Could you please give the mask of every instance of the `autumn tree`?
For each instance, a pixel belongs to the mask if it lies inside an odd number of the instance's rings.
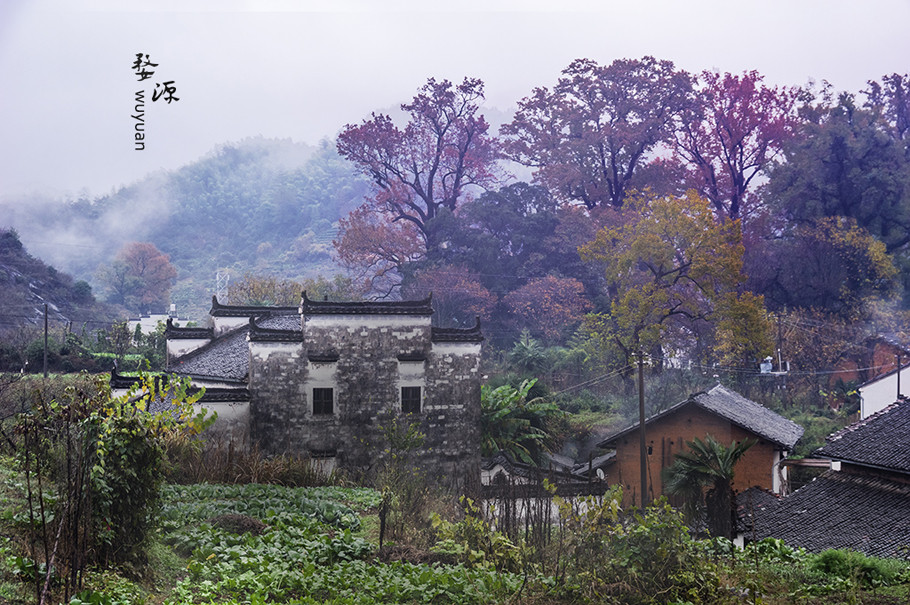
[[[362,283],[368,290],[389,293],[400,285],[401,272],[406,265],[425,258],[426,254],[425,244],[417,227],[412,222],[395,222],[387,214],[364,204],[339,222],[339,237],[333,243],[338,261]]]
[[[530,329],[532,333],[538,334],[551,344],[557,342],[567,329],[578,324],[583,318],[585,313],[591,309],[591,303],[584,297],[584,285],[576,279],[547,276],[543,278],[530,280],[527,284],[507,295],[503,300],[522,328]]]
[[[108,290],[108,301],[141,311],[160,310],[166,307],[169,300],[170,290],[177,275],[175,267],[170,263],[168,255],[161,252],[154,244],[146,242],[134,242],[123,247],[110,265],[104,265],[99,268],[97,278]]]
[[[603,268],[611,301],[609,311],[589,315],[585,324],[603,349],[612,350],[622,365],[628,365],[639,351],[651,353],[660,358],[668,348],[692,353],[695,346],[727,338],[735,338],[751,343],[750,350],[766,352],[771,347],[768,321],[758,321],[751,334],[739,329],[732,333],[717,330],[718,322],[735,311],[743,315],[752,306],[750,316],[762,319],[762,299],[743,291],[745,277],[742,272],[743,247],[737,221],[726,221],[719,224],[714,218],[706,200],[692,192],[681,198],[641,195],[630,200],[629,220],[624,225],[601,229],[593,241],[580,248],[582,259]]]
[[[469,327],[475,325],[476,318],[489,319],[497,300],[480,282],[478,275],[467,268],[455,265],[426,266],[419,270],[402,289],[405,297],[411,299],[420,299],[432,294],[435,321],[446,327]]]
[[[311,299],[315,300],[325,298],[335,301],[344,301],[359,300],[365,292],[353,279],[342,275],[337,275],[330,279],[320,276],[305,279],[301,281],[280,278],[275,276],[262,276],[246,272],[240,279],[233,281],[230,285],[228,293],[230,304],[239,305],[268,306],[294,306],[300,304],[302,292],[306,291]]]
[[[672,62],[646,57],[637,60],[620,59],[604,67],[589,59],[576,59],[565,70],[554,89],[538,88],[520,102],[512,123],[502,126],[501,133],[506,136],[505,151],[511,158],[536,170],[534,178],[563,200],[581,202],[589,209],[599,205],[622,206],[635,181],[638,170],[660,146],[671,138],[675,119],[691,100],[692,80],[690,75],[675,68]]]
[[[750,188],[756,179],[764,174],[769,163],[780,156],[783,144],[793,136],[797,123],[795,108],[798,92],[794,89],[764,86],[761,75],[756,70],[738,75],[706,71],[699,76],[696,97],[699,102],[688,105],[675,131],[675,153],[691,170],[691,181],[700,193],[711,202],[717,215],[724,218],[736,219],[743,215]]]
[[[359,125],[348,124],[337,138],[337,150],[373,181],[373,191],[360,215],[370,212],[377,213],[392,223],[405,222],[414,228],[425,250],[433,252],[442,244],[434,235],[433,221],[443,209],[453,213],[467,197],[472,187],[488,187],[496,182],[496,141],[488,133],[488,125],[479,112],[479,104],[484,98],[482,80],[466,78],[458,85],[430,78],[410,103],[400,105],[408,117],[408,124],[401,130],[388,115],[376,114]],[[346,243],[343,235],[338,249],[343,254]]]

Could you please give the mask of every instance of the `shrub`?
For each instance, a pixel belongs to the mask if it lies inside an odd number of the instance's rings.
[[[561,575],[575,584],[582,598],[596,600],[610,597],[625,604],[641,603],[710,602],[719,589],[718,569],[707,555],[704,545],[691,537],[681,514],[663,499],[623,519],[619,506],[622,490],[615,488],[601,499],[589,498],[579,506],[571,506],[557,498],[566,537],[560,549],[566,549]]]
[[[50,400],[39,398],[30,412],[20,416],[18,431],[22,435],[19,457],[26,476],[29,523],[37,528],[47,569],[61,567],[68,589],[77,586],[82,571],[88,563],[143,563],[143,548],[153,526],[160,487],[164,477],[164,435],[174,432],[203,430],[207,422],[203,415],[194,415],[191,398],[186,395],[187,381],[155,381],[146,376],[123,397],[113,398],[105,376],[99,376],[89,380],[74,382],[60,395]],[[168,411],[157,414],[147,412],[149,404],[163,399],[174,403]],[[39,586],[44,578],[35,578]]]
[[[812,558],[811,565],[813,569],[829,577],[835,577],[856,583],[862,587],[868,588],[895,583],[906,568],[906,564],[896,561],[871,557],[854,551],[829,549],[820,553]]]

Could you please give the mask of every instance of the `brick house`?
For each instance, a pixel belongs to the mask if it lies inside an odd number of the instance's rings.
[[[850,549],[874,556],[910,559],[910,401],[902,400],[829,436],[825,446],[813,453],[813,458],[828,460],[831,468],[819,477],[780,500],[754,509],[752,524],[746,527],[745,537],[759,539],[770,537],[781,539],[791,546],[802,547],[811,552],[818,552],[828,549]]]
[[[313,301],[304,293],[300,307],[267,307],[223,305],[213,297],[209,326],[202,328],[181,328],[169,323],[167,330],[168,372],[189,377],[194,385],[217,391],[220,401],[204,402],[219,413],[219,430],[235,441],[253,444],[266,454],[292,453],[321,459],[325,465],[368,474],[388,450],[388,431],[394,426],[415,423],[425,436],[424,446],[415,454],[417,463],[453,486],[475,485],[480,476],[480,352],[483,339],[479,324],[467,329],[444,329],[431,326],[432,301],[352,302]]]
[[[709,391],[696,394],[646,419],[648,497],[651,501],[663,494],[661,471],[674,463],[675,454],[687,450],[686,443],[697,437],[703,440],[708,434],[724,445],[754,438],[757,442],[742,456],[735,469],[734,489],[739,491],[755,485],[779,493],[786,478],[786,469],[779,464],[794,447],[804,431],[803,427],[719,384]],[[606,470],[608,484],[621,484],[624,491],[624,505],[641,505],[641,477],[639,423],[609,436],[597,445],[602,448],[615,450],[615,455]]]

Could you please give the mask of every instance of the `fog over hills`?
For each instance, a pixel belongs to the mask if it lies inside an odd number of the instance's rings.
[[[99,269],[112,262],[119,250],[129,242],[150,242],[167,255],[179,274],[171,298],[181,311],[206,309],[214,287],[216,271],[221,270],[236,276],[251,272],[296,279],[336,273],[329,254],[339,219],[361,203],[368,184],[355,175],[351,165],[338,156],[333,143],[325,141],[315,147],[283,139],[255,138],[221,145],[197,161],[172,171],[156,173],[104,196],[62,199],[36,195],[0,199],[1,227],[16,229],[23,244],[38,258],[91,284],[95,293],[103,298],[105,286],[97,281]]]

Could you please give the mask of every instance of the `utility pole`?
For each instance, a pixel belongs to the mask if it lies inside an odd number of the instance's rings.
[[[43,363],[43,375],[45,379],[48,377],[48,304],[44,302],[44,340]]]
[[[644,357],[642,352],[639,352],[638,365],[639,414],[640,424],[640,459],[641,471],[640,475],[641,483],[641,505],[643,509],[648,503],[647,464],[647,451],[646,440],[645,417],[643,370],[643,365]]]

